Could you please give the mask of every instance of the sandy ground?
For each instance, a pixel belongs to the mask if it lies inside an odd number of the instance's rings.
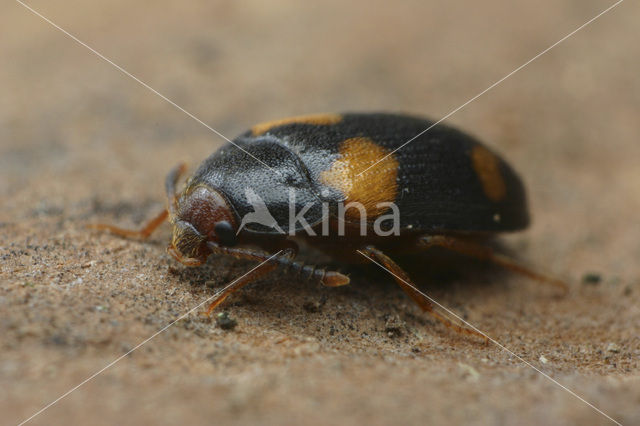
[[[186,269],[165,254],[170,229],[164,227],[147,242],[130,241],[85,230],[83,224],[100,221],[136,227],[163,207],[162,183],[165,173],[181,159],[194,166],[222,144],[222,139],[12,1],[0,5],[0,171],[0,423],[16,424],[119,357],[252,267],[251,263],[215,258],[202,268]],[[570,295],[560,299],[551,288],[458,257],[449,265],[430,257],[403,261],[421,288],[536,367],[623,424],[640,424],[640,239],[637,213],[640,209],[640,159],[638,3],[627,1],[447,120],[471,132],[505,155],[522,175],[529,189],[534,224],[528,231],[502,239],[509,252],[570,282]],[[456,335],[419,312],[385,273],[372,268],[351,269],[352,286],[329,290],[276,273],[236,295],[223,308],[238,324],[233,330],[223,330],[213,321],[193,314],[168,329],[31,421],[35,424],[202,424],[206,423],[341,424],[610,424],[607,418],[498,347]],[[95,2],[34,0],[29,4],[230,138],[258,121],[312,112],[362,110],[406,111],[440,118],[613,3],[581,1],[392,2],[174,2]],[[601,277],[599,283],[583,279],[590,272]]]

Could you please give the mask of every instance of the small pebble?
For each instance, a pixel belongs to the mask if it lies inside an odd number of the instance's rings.
[[[595,285],[600,283],[602,279],[601,275],[599,273],[591,272],[590,272],[583,274],[582,281],[584,284],[588,284]]]
[[[539,361],[543,364],[546,364],[548,361],[548,359],[542,355],[539,357]]]
[[[385,330],[388,336],[393,338],[394,337],[399,337],[403,335],[403,329],[405,328],[406,324],[402,321],[398,315],[391,315],[386,318],[385,325]]]
[[[613,342],[612,342],[610,343],[609,343],[606,349],[607,352],[618,353],[620,352],[620,346],[617,344]]]
[[[227,312],[223,312],[218,314],[216,318],[216,322],[217,326],[224,330],[230,330],[234,329],[237,325],[237,321],[229,316]]]
[[[480,375],[476,369],[469,365],[461,362],[458,362],[459,367],[463,370],[463,375],[468,376],[471,380],[476,381],[477,381],[480,376]]]
[[[320,311],[322,306],[320,302],[316,302],[308,301],[303,304],[303,309],[306,311],[310,313],[316,313]]]

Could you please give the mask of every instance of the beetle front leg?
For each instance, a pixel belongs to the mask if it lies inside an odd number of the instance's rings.
[[[132,230],[123,228],[108,224],[87,224],[88,228],[111,232],[116,235],[127,238],[132,238],[147,239],[168,217],[170,212],[175,215],[175,208],[177,200],[176,185],[180,177],[186,170],[186,165],[183,162],[169,172],[165,181],[165,186],[168,202],[168,208],[163,209],[157,216],[152,219],[139,230]]]
[[[424,311],[428,313],[442,324],[458,333],[476,336],[482,338],[486,342],[488,337],[470,328],[456,324],[449,320],[424,294],[419,291],[406,272],[390,258],[380,250],[372,246],[366,246],[360,252],[388,270],[393,276],[396,282],[409,297]]]
[[[116,235],[127,238],[134,238],[145,239],[149,237],[155,229],[156,229],[167,219],[168,215],[167,209],[165,209],[159,214],[138,230],[131,230],[108,224],[98,223],[100,224],[88,224],[86,227],[103,231],[108,231]]]

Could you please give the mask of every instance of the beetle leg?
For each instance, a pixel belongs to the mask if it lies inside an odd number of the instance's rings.
[[[204,314],[208,317],[213,310],[217,307],[230,295],[251,282],[263,276],[277,267],[277,264],[272,262],[266,262],[261,265],[251,272],[237,280],[233,283],[225,288],[222,292],[215,297],[209,305],[207,310]],[[271,260],[273,261],[277,259],[281,256],[286,256],[286,253],[282,253]],[[263,261],[269,258],[267,255],[267,258],[262,260]],[[252,255],[250,258],[253,259]]]
[[[165,185],[168,201],[168,208],[162,211],[139,230],[131,230],[108,224],[91,224],[87,225],[88,228],[100,230],[105,230],[117,235],[124,237],[144,239],[148,238],[168,217],[170,212],[174,216],[177,199],[176,190],[176,185],[179,178],[186,170],[186,163],[181,163],[169,172],[165,181]]]
[[[537,272],[504,255],[494,252],[492,248],[476,242],[454,237],[441,235],[428,235],[420,238],[418,242],[418,248],[427,249],[436,246],[442,247],[462,254],[482,260],[488,261],[506,268],[510,270],[529,277],[535,280],[555,286],[559,288],[566,294],[568,290],[567,284],[563,281]]]
[[[236,282],[222,293],[210,304],[206,314],[208,315],[227,297],[238,289],[264,275],[279,266],[283,266],[294,271],[299,275],[306,274],[308,280],[315,279],[322,283],[323,285],[333,287],[344,285],[349,283],[349,277],[335,271],[326,271],[317,267],[303,264],[294,260],[298,250],[296,246],[289,245],[280,254]],[[213,254],[225,255],[234,257],[238,259],[243,259],[263,262],[274,256],[265,251],[222,246],[208,241],[207,245],[211,250]]]
[[[337,271],[328,271],[322,268],[319,268],[314,265],[310,265],[294,260],[298,250],[297,245],[293,245],[287,244],[282,254],[271,260],[274,264],[283,266],[287,269],[292,271],[298,276],[306,276],[306,280],[316,280],[326,286],[332,287],[336,287],[348,284],[350,281],[349,277]],[[207,245],[214,254],[227,255],[240,259],[245,259],[257,261],[263,261],[269,258],[273,254],[260,250],[254,250],[246,248],[240,248],[221,246],[212,242],[208,242]]]
[[[487,337],[480,333],[470,328],[460,325],[454,323],[446,317],[444,313],[427,298],[424,294],[419,291],[406,272],[390,258],[380,250],[372,246],[367,246],[360,251],[377,263],[381,264],[393,275],[396,282],[409,297],[424,311],[428,313],[442,324],[458,333],[476,336],[481,338],[487,342]]]
[[[163,209],[161,213],[151,220],[139,230],[131,230],[122,228],[108,224],[88,224],[87,227],[92,229],[105,230],[117,235],[124,237],[145,239],[149,237],[153,231],[167,219],[168,215],[168,209]]]
[[[181,175],[183,175],[186,170],[186,163],[180,163],[169,172],[165,179],[165,189],[167,197],[168,206],[168,210],[171,215],[175,217],[177,202],[177,193],[176,186],[179,179]]]

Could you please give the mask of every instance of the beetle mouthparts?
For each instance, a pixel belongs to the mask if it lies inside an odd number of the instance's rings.
[[[198,266],[205,262],[198,258],[194,258],[184,257],[181,252],[176,249],[172,242],[167,248],[167,252],[178,261],[183,264],[187,266]]]

